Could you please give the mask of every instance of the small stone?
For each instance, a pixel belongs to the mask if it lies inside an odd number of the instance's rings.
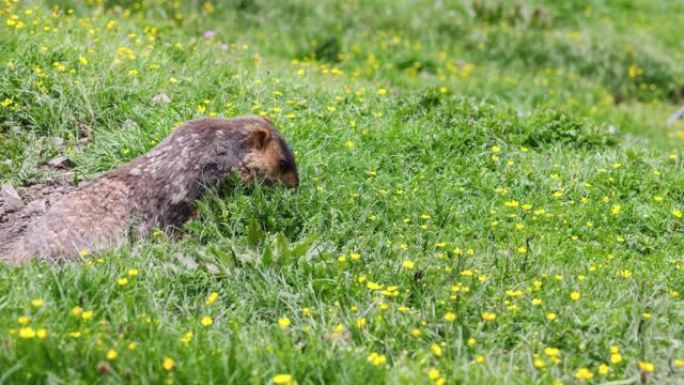
[[[210,263],[206,263],[204,266],[204,270],[208,273],[213,274],[218,274],[221,272],[218,266],[214,264]]]
[[[77,127],[82,136],[86,138],[90,138],[91,136],[91,130],[89,126],[84,123],[80,122],[77,122]]]
[[[152,98],[152,103],[161,105],[165,105],[171,102],[171,98],[167,95],[164,93],[159,93]]]
[[[193,270],[198,268],[199,264],[189,257],[181,254],[176,254],[176,258],[177,258],[181,265],[187,269],[191,269]]]
[[[64,144],[64,140],[60,137],[53,137],[52,140],[52,144],[56,147],[60,149],[63,148]]]
[[[48,162],[47,164],[52,167],[57,168],[69,168],[74,166],[74,163],[65,156],[63,155],[58,155]]]
[[[5,212],[12,212],[17,211],[23,208],[24,204],[21,198],[15,189],[9,184],[3,184],[0,190],[0,198],[3,202],[3,208]]]

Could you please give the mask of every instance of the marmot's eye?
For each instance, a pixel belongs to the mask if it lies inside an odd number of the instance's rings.
[[[280,160],[279,163],[279,167],[282,172],[287,171],[289,167],[288,162],[285,160]]]

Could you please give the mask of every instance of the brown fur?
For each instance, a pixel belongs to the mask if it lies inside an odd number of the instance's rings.
[[[244,181],[259,180],[270,182],[279,181],[290,187],[297,187],[299,180],[293,154],[288,144],[269,120],[261,117],[244,117],[233,119],[201,119],[190,121],[177,128],[174,133],[146,154],[96,178],[85,186],[64,196],[52,205],[44,215],[34,220],[19,239],[8,247],[0,257],[11,264],[19,264],[34,258],[52,261],[62,261],[78,257],[83,250],[98,251],[119,245],[130,231],[145,237],[154,228],[169,229],[180,226],[194,213],[194,203],[207,188],[218,187],[230,173],[238,173]]]

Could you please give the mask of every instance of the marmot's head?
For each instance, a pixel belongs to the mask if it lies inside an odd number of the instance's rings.
[[[255,179],[269,183],[280,182],[289,187],[297,187],[299,183],[299,178],[293,152],[290,146],[268,118],[254,116],[239,119],[245,119],[248,123],[243,126],[245,137],[244,143],[249,149],[243,160],[243,169],[241,173],[242,180],[249,181]]]
[[[292,149],[284,138],[269,119],[258,116],[247,116],[232,119],[215,119],[207,118],[194,120],[186,123],[175,131],[171,140],[191,147],[191,150],[205,155],[197,161],[203,164],[203,182],[212,185],[222,182],[226,171],[238,172],[242,180],[248,182],[254,180],[269,183],[280,182],[289,187],[298,187],[299,178]],[[214,147],[214,151],[206,152],[206,146]]]

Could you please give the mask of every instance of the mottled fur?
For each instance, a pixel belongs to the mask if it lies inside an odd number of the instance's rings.
[[[278,180],[291,187],[297,186],[299,182],[293,154],[288,144],[268,119],[257,117],[244,117],[229,120],[217,119],[200,119],[188,122],[176,129],[173,134],[146,154],[116,169],[101,175],[82,188],[64,196],[52,205],[46,213],[32,222],[23,235],[10,247],[7,255],[0,257],[13,265],[35,258],[52,261],[61,261],[78,257],[82,250],[96,251],[116,246],[125,240],[127,232],[132,229],[143,237],[155,228],[168,229],[182,225],[194,213],[194,203],[207,188],[216,187],[231,173],[238,173],[244,181],[249,181],[255,178],[269,182]]]

